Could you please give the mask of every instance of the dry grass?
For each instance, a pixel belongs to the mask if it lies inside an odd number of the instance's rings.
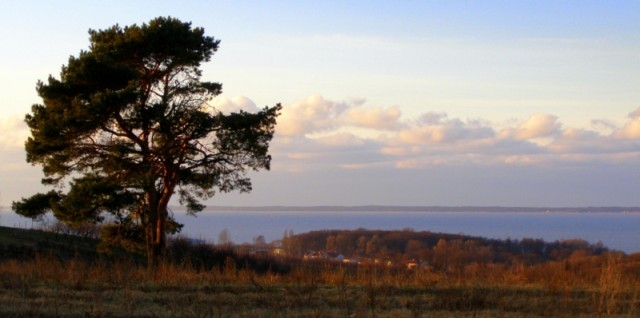
[[[116,261],[95,264],[79,260],[61,261],[55,258],[39,257],[33,260],[18,261],[12,260],[0,263],[0,317],[551,317],[637,317],[640,286],[636,267],[631,267],[618,255],[609,255],[603,259],[593,259],[572,263],[551,263],[537,266],[469,265],[458,273],[394,270],[382,267],[344,267],[327,264],[305,264],[295,267],[287,274],[257,273],[237,266],[232,259],[227,259],[224,266],[210,270],[197,270],[187,264],[166,264],[154,272],[130,262]]]

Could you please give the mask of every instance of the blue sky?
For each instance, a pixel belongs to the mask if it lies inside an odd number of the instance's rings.
[[[22,144],[28,133],[21,120],[37,101],[35,82],[57,74],[69,57],[88,47],[87,30],[145,22],[157,16],[173,16],[205,28],[206,33],[222,40],[219,52],[203,67],[205,79],[223,83],[223,95],[210,103],[221,109],[252,109],[281,102],[285,106],[273,144],[273,170],[253,175],[254,191],[250,194],[223,194],[209,201],[210,205],[355,205],[366,204],[413,205],[640,206],[640,63],[640,3],[631,1],[606,2],[598,1],[333,1],[313,2],[291,1],[84,1],[26,1],[6,3],[0,15],[0,88],[0,161],[0,206],[41,190],[39,169],[25,164]]]

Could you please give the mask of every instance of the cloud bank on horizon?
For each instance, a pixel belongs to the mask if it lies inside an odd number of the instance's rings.
[[[535,113],[526,118],[517,119],[509,126],[495,124],[485,118],[450,118],[445,112],[426,112],[415,118],[405,118],[398,107],[369,107],[363,99],[344,101],[334,101],[319,95],[315,95],[285,106],[279,119],[273,144],[274,168],[293,172],[311,169],[373,169],[380,168],[403,169],[416,169],[440,165],[490,165],[551,166],[582,164],[637,164],[640,159],[640,108],[631,111],[620,125],[613,124],[621,118],[592,118],[592,127],[567,127],[557,115],[545,113]],[[237,97],[232,99],[222,98],[213,102],[213,106],[222,111],[257,111],[256,105],[248,97]]]
[[[497,125],[487,119],[479,118],[468,119],[451,118],[444,112],[426,112],[415,118],[404,118],[398,106],[382,107],[368,107],[364,99],[337,101],[327,99],[320,95],[313,95],[284,107],[279,118],[272,147],[274,169],[296,172],[312,169],[373,169],[380,168],[405,169],[416,169],[440,165],[530,165],[553,166],[568,164],[608,163],[612,164],[627,163],[636,164],[640,162],[640,107],[630,112],[620,126],[614,123],[620,119],[594,118],[590,128],[567,127],[557,115],[536,112],[527,118],[516,119],[511,126]],[[23,145],[29,134],[28,128],[20,116],[0,118],[0,149],[12,158],[10,167],[16,168],[24,157]],[[256,112],[258,108],[250,98],[243,96],[230,98],[222,96],[211,101],[212,108],[227,113],[242,111]]]

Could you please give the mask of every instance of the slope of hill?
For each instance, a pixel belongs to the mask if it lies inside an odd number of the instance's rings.
[[[57,257],[63,259],[78,257],[85,259],[94,259],[99,256],[96,250],[98,240],[37,230],[6,227],[0,227],[0,260],[13,259],[29,259],[39,255],[44,255]]]

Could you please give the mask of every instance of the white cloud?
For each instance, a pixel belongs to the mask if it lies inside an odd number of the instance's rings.
[[[313,139],[320,144],[327,146],[340,147],[347,147],[360,146],[367,142],[363,139],[358,137],[350,133],[342,132],[334,134],[315,138]]]
[[[325,100],[321,95],[313,95],[303,101],[297,102],[291,105],[284,105],[281,115],[278,119],[278,124],[276,128],[276,132],[281,135],[288,136],[302,135],[334,129],[338,127],[338,119],[343,112],[349,107],[348,103]]]
[[[478,121],[468,120],[470,121],[463,121],[459,119],[449,119],[446,113],[434,113],[431,112],[421,115],[415,124],[406,129],[399,131],[397,135],[397,141],[400,143],[416,145],[422,144],[453,143],[471,139],[476,140],[492,137],[494,134],[492,128],[485,126]]]
[[[386,109],[380,108],[372,108],[358,107],[349,109],[346,113],[346,119],[348,124],[360,127],[378,130],[392,130],[399,127],[399,121],[401,114],[399,107],[391,107]]]
[[[625,124],[621,129],[616,132],[616,135],[621,138],[631,139],[635,139],[640,138],[640,118],[635,118]]]
[[[430,125],[414,127],[409,129],[398,132],[398,140],[402,143],[414,145],[427,144],[450,144],[459,142],[468,139],[473,139],[477,140],[483,138],[488,137],[492,134],[491,130],[487,128],[468,126],[461,122],[454,122],[452,123],[446,123],[435,125]]]
[[[527,140],[541,138],[551,137],[561,132],[562,125],[558,121],[558,117],[550,114],[534,114],[525,121],[521,123],[515,128],[508,128],[502,131],[498,134],[503,138],[521,140]]]
[[[230,99],[223,96],[219,96],[210,101],[208,104],[216,110],[226,114],[242,111],[253,113],[259,111],[259,109],[254,102],[250,99],[246,97],[242,96],[237,96]]]
[[[625,139],[636,139],[640,138],[640,108],[639,108],[629,114],[628,116],[630,119],[622,128],[618,130],[614,133],[617,137]]]
[[[640,156],[640,110],[632,112],[626,124],[619,126],[611,119],[593,119],[591,123],[606,123],[607,129],[591,129],[567,127],[553,114],[538,113],[500,128],[487,120],[451,118],[444,112],[426,112],[416,118],[403,118],[399,108],[367,107],[363,101],[336,102],[317,95],[284,107],[283,116],[279,119],[273,151],[281,156],[274,156],[274,165],[291,170],[328,168],[359,169],[386,167],[414,169],[440,165],[513,165],[524,166],[569,163],[636,162]]]
[[[345,128],[356,128],[379,132],[396,130],[401,127],[401,110],[397,107],[382,108],[378,107],[365,107],[363,98],[339,102],[328,100],[319,95],[313,95],[304,100],[296,102],[290,105],[284,105],[276,130],[279,135],[285,136],[322,134]]]
[[[633,152],[637,153],[640,145],[638,141],[623,139],[618,138],[615,133],[606,135],[591,130],[572,128],[566,128],[544,148],[557,156],[564,156],[564,159],[568,159],[570,155],[582,156],[582,158],[599,156],[599,162],[604,158],[601,156],[608,156],[613,159],[617,154]],[[579,161],[589,161],[582,159]]]

